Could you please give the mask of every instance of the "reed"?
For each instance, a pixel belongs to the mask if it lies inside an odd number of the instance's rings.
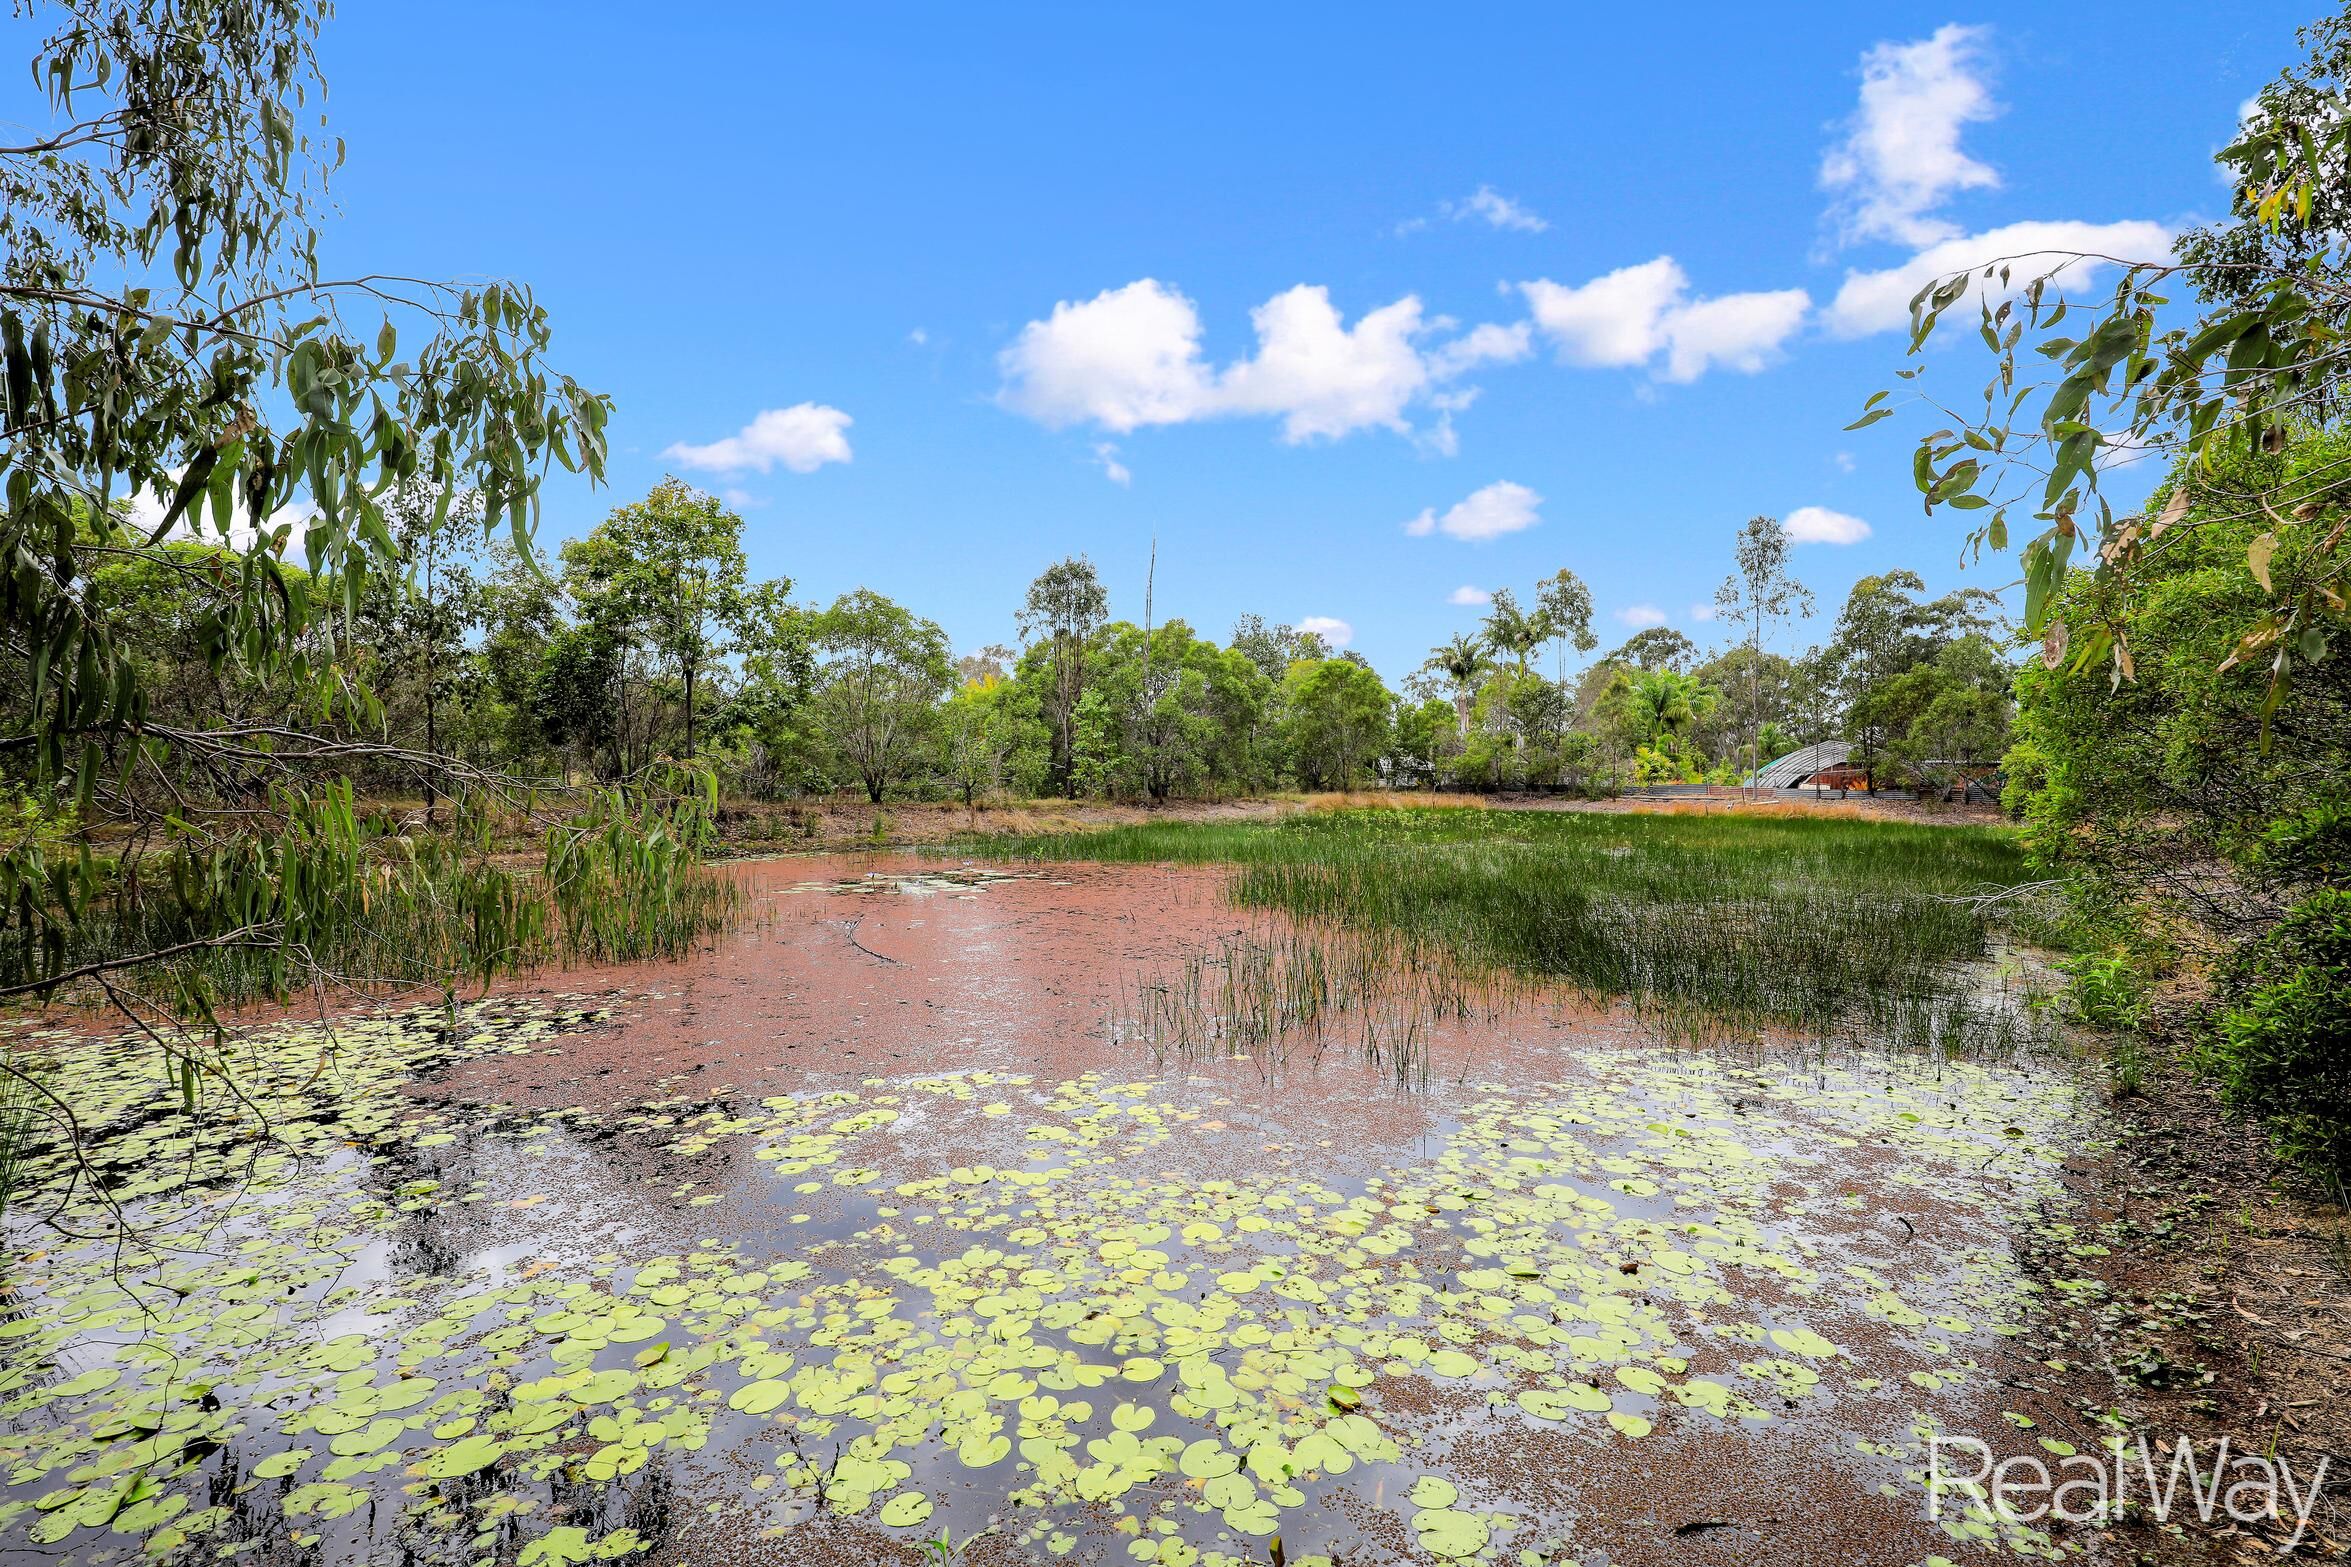
[[[278,999],[320,982],[366,991],[452,985],[547,967],[678,957],[740,918],[743,899],[735,879],[703,863],[709,819],[698,797],[598,790],[546,831],[540,864],[515,864],[488,820],[457,803],[456,819],[447,831],[414,834],[355,808],[347,789],[337,789],[269,835],[166,853],[136,868],[119,866],[55,965],[58,970],[186,946],[175,956],[66,988],[63,1000],[99,1004],[109,999],[101,983],[168,997],[182,1017]],[[192,946],[240,929],[256,933],[250,942]]]
[[[1301,1059],[1318,1065],[1334,1049],[1354,1056],[1400,1088],[1428,1086],[1431,1031],[1448,1022],[1497,1019],[1530,988],[1506,974],[1466,966],[1393,936],[1281,920],[1219,938],[1213,948],[1188,954],[1175,966],[1124,988],[1112,1023],[1115,1038],[1143,1044],[1158,1062],[1252,1059],[1267,1077]]]

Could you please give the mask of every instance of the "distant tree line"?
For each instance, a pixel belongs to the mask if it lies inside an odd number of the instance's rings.
[[[1734,780],[1800,744],[1846,736],[1877,784],[1941,788],[1954,765],[1998,758],[2010,723],[2010,670],[1983,592],[1928,597],[1918,576],[1899,571],[1857,582],[1827,642],[1793,658],[1765,645],[1809,594],[1786,574],[1787,536],[1774,519],[1756,517],[1738,534],[1736,569],[1718,597],[1728,644],[1707,652],[1675,629],[1647,628],[1596,658],[1589,591],[1565,569],[1520,594],[1497,589],[1477,631],[1452,638],[1392,690],[1362,656],[1310,632],[1245,615],[1220,642],[1179,618],[1148,626],[1114,616],[1096,567],[1081,555],[1045,568],[1016,610],[1019,641],[957,656],[939,625],[867,588],[819,605],[794,600],[789,578],[753,579],[744,558],[741,519],[716,498],[671,479],[611,515],[542,568],[485,534],[467,497],[403,490],[385,508],[405,572],[372,574],[358,592],[347,654],[381,707],[381,734],[401,748],[524,776],[623,779],[662,759],[699,759],[738,797],[771,801],[852,789],[872,800],[1059,796],[1156,801],[1368,786],[1611,793],[1633,784]],[[190,653],[198,638],[173,587],[181,569],[223,547],[189,542],[99,572],[98,594],[133,620],[157,707],[187,714],[265,714],[286,695]],[[382,790],[409,788],[398,761],[376,761],[361,784]],[[430,773],[412,783],[434,805]]]

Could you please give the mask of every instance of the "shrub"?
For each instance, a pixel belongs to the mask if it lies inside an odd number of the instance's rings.
[[[2104,952],[2087,952],[2059,960],[2057,967],[2072,979],[2063,1001],[2071,1020],[2118,1033],[2133,1033],[2144,1028],[2148,1019],[2147,980],[2132,951],[2120,947]]]
[[[2233,961],[2216,1033],[2205,1048],[2206,1064],[2220,1082],[2231,1103],[2270,1122],[2285,1155],[2333,1174],[2351,1168],[2351,891],[2326,888],[2300,903],[2268,932],[2247,945]]]
[[[2290,885],[2351,885],[2351,802],[2322,799],[2267,825],[2252,857],[2258,870],[2272,883]]]

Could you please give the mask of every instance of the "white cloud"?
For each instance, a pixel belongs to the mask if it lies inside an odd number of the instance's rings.
[[[1190,299],[1154,279],[1145,278],[1082,303],[1058,302],[1047,320],[1030,322],[998,359],[1006,383],[1000,397],[1004,404],[1054,428],[1089,421],[1121,434],[1144,425],[1181,422],[1199,416],[1209,403],[1213,380],[1200,354],[1201,321]]]
[[[728,506],[737,511],[755,509],[766,504],[764,499],[738,486],[727,486],[720,491],[720,499]]]
[[[1846,338],[1908,327],[1911,300],[1922,287],[1952,274],[2004,261],[2011,270],[2010,292],[2018,292],[2038,276],[2055,272],[2066,286],[2084,284],[2107,263],[2096,260],[2074,260],[2076,256],[2115,257],[2125,262],[2166,260],[2174,236],[2161,224],[2137,220],[2107,223],[2062,220],[2020,222],[1930,245],[1896,267],[1874,272],[1850,271],[1824,314],[1829,330]],[[2003,292],[1997,280],[1979,280],[1976,287],[1996,304]]]
[[[929,340],[927,330],[918,326],[909,332],[907,341],[916,346],[926,346]]]
[[[1561,362],[1593,368],[1629,368],[1646,362],[1662,345],[1660,319],[1686,290],[1687,276],[1669,255],[1619,269],[1579,286],[1561,285],[1544,279],[1518,285],[1532,310],[1535,324],[1552,340]]]
[[[787,408],[763,410],[738,434],[707,444],[674,443],[661,454],[687,467],[722,472],[756,471],[765,475],[779,462],[793,473],[809,473],[828,463],[849,463],[853,457],[845,431],[854,420],[843,411],[824,405],[805,402]]]
[[[1816,505],[1807,505],[1793,510],[1783,522],[1790,539],[1798,543],[1854,544],[1869,537],[1872,531],[1868,523],[1862,519]]]
[[[1425,318],[1420,300],[1410,295],[1367,313],[1349,327],[1324,287],[1302,284],[1273,297],[1252,312],[1256,353],[1217,371],[1202,353],[1203,323],[1192,300],[1148,277],[1081,303],[1059,302],[1047,320],[1031,322],[1000,355],[1002,405],[1054,427],[1090,422],[1114,433],[1221,416],[1264,415],[1281,419],[1283,438],[1293,444],[1377,427],[1411,433],[1407,410],[1422,402],[1444,414],[1466,406],[1464,394],[1439,389],[1479,365],[1525,357],[1528,329],[1487,325],[1423,351],[1420,339],[1450,329],[1452,322]],[[1451,448],[1449,423],[1441,417],[1433,439],[1439,450]]]
[[[1834,454],[1832,460],[1840,473],[1850,474],[1856,471],[1857,465],[1856,460],[1852,453],[1847,451],[1839,451]]]
[[[1107,479],[1123,488],[1131,485],[1131,471],[1117,458],[1118,448],[1114,442],[1096,442],[1092,449],[1095,462],[1102,470]]]
[[[1404,525],[1407,534],[1418,537],[1440,532],[1450,537],[1473,542],[1486,541],[1532,527],[1538,523],[1542,497],[1527,486],[1501,480],[1477,490],[1440,516],[1430,507]]]
[[[2010,284],[1977,278],[1969,302],[1996,303],[2039,277],[2055,274],[2064,285],[2082,285],[2109,262],[2087,258],[2108,257],[2123,263],[2168,261],[2173,235],[2153,222],[2019,221],[1970,235],[1938,209],[1956,192],[1998,187],[1998,171],[1965,153],[1960,140],[1966,126],[1992,118],[1999,110],[1980,74],[1989,30],[1949,23],[1924,40],[1880,43],[1863,55],[1861,100],[1844,137],[1824,158],[1820,182],[1840,196],[1832,212],[1847,242],[1880,238],[1913,247],[1914,254],[1897,265],[1873,271],[1851,270],[1822,315],[1827,330],[1842,338],[1900,329],[1909,323],[1911,298],[1938,279],[2000,263],[2010,268]]]
[[[1662,610],[1653,605],[1644,603],[1626,607],[1616,611],[1616,618],[1625,625],[1636,628],[1646,628],[1666,625],[1670,619]]]
[[[1506,326],[1491,323],[1481,324],[1462,336],[1435,349],[1427,357],[1432,379],[1447,382],[1485,363],[1512,363],[1526,358],[1531,351],[1531,323],[1523,321]],[[1440,399],[1432,397],[1432,402],[1442,406]],[[1455,406],[1467,406],[1465,401]]]
[[[1571,287],[1545,279],[1519,284],[1537,326],[1553,344],[1561,363],[1599,368],[1630,368],[1648,364],[1662,353],[1661,379],[1687,383],[1716,365],[1749,373],[1758,372],[1803,324],[1811,304],[1804,290],[1753,292],[1690,300],[1686,274],[1670,256],[1661,256]]]
[[[1953,192],[1998,187],[1998,172],[1962,151],[1960,137],[1964,126],[1992,118],[1999,110],[1980,74],[1989,29],[1952,23],[1919,41],[1878,43],[1863,56],[1860,101],[1845,138],[1825,156],[1820,176],[1823,187],[1841,193],[1838,214],[1846,239],[1884,239],[1923,247],[1956,235],[1958,227],[1933,211]]]
[[[1689,609],[1689,619],[1694,622],[1703,623],[1712,622],[1716,617],[1718,607],[1710,602],[1693,602]]]
[[[1295,443],[1319,437],[1337,437],[1371,425],[1404,431],[1403,408],[1432,378],[1413,340],[1423,329],[1420,301],[1411,295],[1364,315],[1353,328],[1345,328],[1326,288],[1300,284],[1251,311],[1260,346],[1254,358],[1231,366],[1220,379],[1219,402],[1232,411],[1280,415],[1284,421],[1284,440]]]
[[[1455,220],[1481,219],[1494,228],[1525,232],[1544,232],[1550,224],[1520,203],[1493,190],[1490,185],[1481,185],[1473,195],[1461,201],[1443,203],[1443,211]]]
[[[1318,636],[1334,649],[1343,649],[1351,643],[1353,632],[1351,624],[1345,620],[1324,616],[1308,616],[1300,619],[1296,627],[1299,632]]]
[[[1662,321],[1667,351],[1661,377],[1672,382],[1691,382],[1715,365],[1751,374],[1766,368],[1783,344],[1799,329],[1810,310],[1810,296],[1802,289],[1734,294],[1703,300],[1669,312]]]
[[[1447,602],[1451,605],[1465,607],[1482,607],[1491,604],[1492,596],[1488,590],[1465,584],[1453,590],[1448,596]]]

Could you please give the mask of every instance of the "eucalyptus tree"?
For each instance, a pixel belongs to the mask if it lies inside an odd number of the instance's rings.
[[[2039,639],[2047,668],[2107,666],[2114,686],[2137,678],[2129,630],[2142,581],[2155,581],[2179,531],[2262,521],[2240,558],[2261,602],[2238,623],[2219,669],[2260,669],[2273,713],[2297,669],[2327,657],[2351,605],[2351,468],[2336,467],[2320,485],[2280,472],[2249,478],[2238,454],[2282,452],[2295,432],[2340,416],[2351,393],[2351,195],[2351,11],[2340,9],[2303,32],[2309,57],[2257,93],[2217,157],[2233,193],[2229,218],[2182,236],[2169,260],[2059,252],[1999,258],[1927,282],[1912,299],[1909,382],[1925,374],[1927,346],[1954,311],[1973,316],[1992,363],[1980,406],[1925,396],[1934,430],[1918,438],[1912,469],[1927,512],[1945,508],[1973,517],[1969,549],[2008,550],[2013,526],[2035,530],[2022,546],[2024,630]],[[2106,476],[2144,457],[2182,473],[2155,511],[2113,504]],[[2071,276],[2105,262],[2122,265],[2118,284],[2100,295],[2066,289]],[[2065,613],[2053,613],[2069,570],[2080,553],[2106,592],[2064,596]],[[1871,395],[1851,429],[1894,416],[1890,388]],[[2183,284],[2203,306],[2191,318],[2172,305]]]
[[[1760,738],[1764,720],[1762,706],[1762,654],[1767,628],[1797,614],[1810,614],[1815,604],[1811,591],[1788,570],[1792,542],[1786,528],[1775,518],[1757,515],[1742,526],[1735,545],[1735,569],[1717,589],[1713,599],[1720,617],[1745,626],[1748,656],[1748,732],[1746,754],[1749,770],[1759,766]]]
[[[1969,638],[1982,640],[1993,627],[1997,599],[1984,589],[1963,589],[1928,600],[1923,579],[1906,568],[1857,580],[1820,657],[1850,738],[1857,744],[1873,782],[1892,732],[1880,694],[1891,681],[1936,658],[1947,645]]]
[[[177,951],[235,948],[257,955],[282,989],[301,977],[321,921],[357,905],[364,857],[319,849],[319,832],[348,837],[347,774],[366,764],[437,770],[446,782],[480,775],[380,738],[381,711],[355,661],[350,630],[370,581],[403,569],[385,498],[413,482],[442,499],[478,495],[481,527],[530,552],[542,478],[552,464],[601,478],[608,402],[549,366],[550,320],[527,287],[320,268],[320,226],[339,147],[323,128],[316,44],[325,0],[255,5],[148,0],[67,0],[31,7],[32,71],[48,121],[0,152],[0,368],[0,650],[20,663],[23,699],[0,707],[0,760],[39,813],[107,832],[128,859],[160,841],[186,868],[178,886],[210,888],[178,925]],[[0,848],[0,999],[149,963],[155,949],[91,951],[84,926],[101,904],[98,862],[35,833]],[[178,582],[203,662],[289,694],[275,713],[159,720],[133,633],[90,588],[101,567],[137,561]],[[209,1017],[204,984],[182,971],[171,1006]]]
[[[1600,661],[1640,670],[1682,670],[1694,659],[1698,651],[1694,643],[1681,631],[1665,626],[1651,626],[1636,632]]]
[[[695,755],[697,691],[734,646],[757,601],[741,545],[742,519],[718,499],[671,477],[654,487],[642,501],[619,507],[585,537],[564,546],[565,584],[590,619],[628,629],[675,671],[683,693],[684,756]],[[770,595],[789,594],[789,578],[762,585]]]
[[[1096,636],[1089,692],[1101,700],[1089,709],[1095,721],[1080,731],[1086,776],[1097,786],[1114,793],[1145,795],[1154,800],[1245,789],[1266,779],[1258,741],[1272,687],[1250,656],[1197,635],[1179,618],[1146,630],[1122,621],[1111,622]]]
[[[810,639],[819,658],[814,704],[826,737],[876,805],[884,801],[891,789],[913,777],[930,758],[938,707],[954,683],[949,640],[938,626],[877,593],[861,588],[842,596],[809,620]]]
[[[362,598],[363,635],[375,655],[377,696],[386,703],[389,732],[401,733],[414,708],[421,709],[422,749],[428,758],[445,752],[441,709],[463,682],[465,638],[483,613],[482,594],[471,564],[481,542],[477,498],[463,494],[446,503],[426,485],[410,482],[385,497],[387,527],[400,551],[401,574],[376,576]],[[437,768],[427,767],[419,780],[424,791],[428,826],[436,822],[440,792]]]
[[[1573,570],[1563,568],[1537,585],[1538,612],[1556,648],[1558,658],[1557,679],[1565,687],[1564,653],[1570,644],[1580,654],[1589,653],[1598,643],[1591,627],[1592,601],[1588,587]]]
[[[1253,663],[1268,682],[1278,685],[1285,675],[1289,663],[1296,654],[1298,637],[1294,629],[1288,625],[1268,626],[1261,614],[1243,613],[1236,621],[1228,647],[1244,655]]]
[[[975,808],[982,797],[995,794],[1005,783],[1007,764],[1017,742],[1017,718],[1011,707],[1012,686],[1000,671],[984,671],[968,674],[940,709],[946,775],[968,810]],[[958,663],[973,662],[968,656]]]
[[[1285,707],[1299,781],[1307,787],[1348,789],[1388,747],[1394,728],[1395,699],[1371,668],[1343,657],[1295,661],[1284,676]]]
[[[1017,622],[1024,642],[1038,643],[1043,648],[1045,684],[1039,696],[1050,734],[1050,775],[1053,786],[1074,799],[1076,784],[1074,766],[1076,716],[1085,693],[1087,644],[1108,616],[1107,593],[1089,559],[1082,555],[1065,558],[1039,575],[1029,587]]]

